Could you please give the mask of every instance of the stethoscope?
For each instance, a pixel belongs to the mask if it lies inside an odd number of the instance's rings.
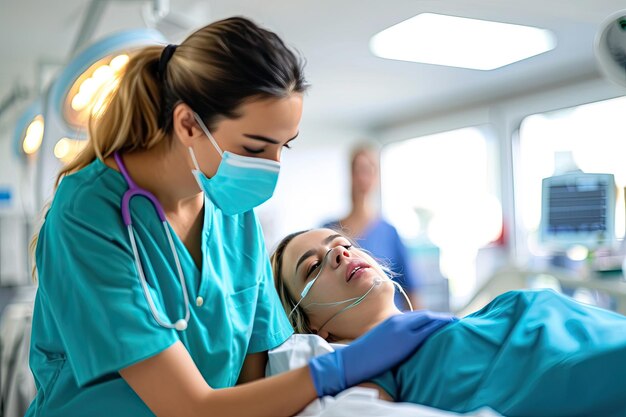
[[[190,317],[189,299],[187,293],[186,282],[164,212],[161,204],[153,194],[146,190],[139,187],[131,178],[118,152],[114,152],[113,156],[128,186],[128,190],[123,195],[121,205],[121,212],[124,224],[127,228],[131,244],[135,259],[136,266],[145,297],[149,305],[150,310],[154,318],[159,325],[166,328],[182,331],[187,329]],[[136,196],[142,196],[148,199],[154,207],[165,231],[175,262],[183,294],[185,307],[185,317],[178,320],[173,324],[162,319],[157,311],[149,291],[148,285],[145,277],[136,243],[132,222],[130,207],[130,200]]]

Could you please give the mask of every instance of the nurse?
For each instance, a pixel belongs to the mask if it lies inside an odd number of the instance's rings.
[[[150,46],[134,54],[104,110],[90,122],[90,146],[60,172],[58,187],[36,241],[35,259],[39,286],[34,311],[30,361],[38,392],[26,416],[269,416],[292,415],[318,396],[331,395],[389,369],[412,353],[432,332],[451,321],[424,313],[408,314],[386,321],[346,349],[311,360],[310,365],[276,377],[263,379],[268,349],[278,346],[293,332],[273,288],[271,268],[254,208],[272,195],[278,174],[281,151],[297,137],[306,85],[301,62],[276,35],[243,18],[231,18],[211,24],[190,35],[181,45]],[[410,341],[402,346],[392,343],[402,334]]]

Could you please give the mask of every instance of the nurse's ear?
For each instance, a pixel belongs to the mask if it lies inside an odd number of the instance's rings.
[[[173,131],[176,139],[180,141],[184,147],[191,147],[197,140],[205,138],[204,134],[194,117],[192,109],[185,103],[178,103],[175,107],[172,113],[173,121]]]

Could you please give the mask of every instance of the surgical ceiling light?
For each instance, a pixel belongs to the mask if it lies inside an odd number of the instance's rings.
[[[102,98],[106,97],[116,86],[119,75],[129,60],[128,54],[119,54],[107,63],[108,59],[102,60],[94,65],[95,69],[91,69],[83,73],[82,77],[77,80],[70,91],[69,97],[71,109],[77,113],[75,116],[79,119],[87,119],[89,115],[97,115],[102,107]]]
[[[429,13],[423,13],[388,28],[373,36],[370,42],[370,51],[381,58],[464,68],[483,70],[492,70],[551,50],[556,47],[556,38],[550,31],[533,27]]]
[[[619,85],[626,87],[626,9],[615,12],[610,16],[601,24],[594,43],[594,49],[598,65],[600,69],[606,78]]]
[[[41,146],[43,139],[45,127],[41,101],[37,100],[27,108],[17,122],[14,135],[14,146],[16,154],[29,156],[35,154]]]
[[[151,29],[137,29],[114,34],[87,47],[74,57],[61,74],[53,87],[51,94],[52,100],[52,108],[68,126],[73,131],[86,131],[90,117],[98,117],[106,106],[108,96],[114,91],[118,84],[125,67],[135,51],[145,46],[168,43],[158,31]]]
[[[31,122],[27,128],[25,134],[22,147],[24,152],[29,155],[35,153],[40,147],[42,142],[44,129],[44,120],[42,115],[37,115]]]
[[[74,139],[65,137],[62,137],[56,144],[54,148],[54,153],[55,157],[65,164],[70,162],[84,149],[87,144],[87,142],[83,140]]]

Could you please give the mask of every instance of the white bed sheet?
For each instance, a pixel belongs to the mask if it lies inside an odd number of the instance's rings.
[[[343,392],[334,397],[328,396],[314,401],[298,414],[298,416],[319,417],[351,416],[378,417],[388,416],[399,417],[446,417],[459,416],[492,417],[501,416],[488,408],[465,414],[460,414],[444,411],[429,407],[408,403],[396,403],[380,400],[376,390],[360,387],[354,387]],[[319,336],[294,334],[280,346],[270,351],[268,364],[266,370],[266,376],[275,375],[293,369],[305,366],[312,357],[330,352],[342,345],[331,345]]]

